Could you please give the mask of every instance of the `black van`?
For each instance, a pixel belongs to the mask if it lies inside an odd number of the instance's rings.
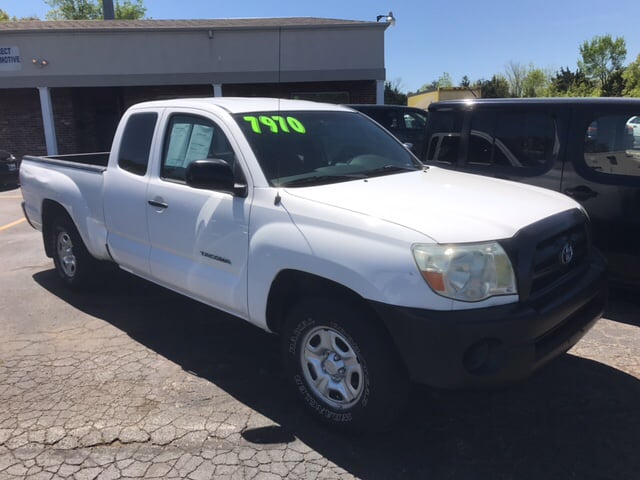
[[[640,288],[640,127],[640,99],[620,98],[547,98],[543,99],[492,99],[434,102],[428,108],[427,149],[422,159],[426,164],[522,182],[563,192],[580,202],[591,217],[595,243],[608,257],[613,284]],[[482,199],[477,200],[481,209]]]

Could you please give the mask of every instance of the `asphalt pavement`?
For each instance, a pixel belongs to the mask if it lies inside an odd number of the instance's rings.
[[[278,339],[250,325],[120,271],[106,271],[96,289],[86,293],[73,293],[62,287],[42,246],[41,235],[22,220],[19,189],[0,191],[0,479],[113,479],[130,478],[247,479],[559,479],[640,479],[640,294],[613,290],[605,317],[575,348],[526,381],[502,390],[462,392],[441,391],[415,386],[408,409],[389,432],[359,438],[333,432],[311,420],[297,405],[281,374]]]

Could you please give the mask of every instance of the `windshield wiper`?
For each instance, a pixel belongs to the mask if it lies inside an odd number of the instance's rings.
[[[279,184],[280,187],[318,185],[322,184],[366,178],[366,175],[359,173],[357,174],[326,175],[317,175],[305,177],[283,182]]]
[[[382,167],[366,171],[367,176],[372,176],[383,175],[389,173],[401,172],[410,171],[416,171],[421,169],[423,167],[413,166],[406,166],[389,164]]]

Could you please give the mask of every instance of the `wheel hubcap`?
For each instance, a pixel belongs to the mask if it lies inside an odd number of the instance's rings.
[[[356,404],[362,395],[364,388],[364,377],[362,365],[351,345],[341,333],[328,327],[316,327],[307,333],[303,340],[301,352],[301,363],[304,376],[309,386],[316,396],[333,408],[346,409]]]
[[[76,258],[73,252],[73,245],[68,232],[64,231],[58,233],[57,240],[57,253],[60,265],[64,273],[69,277],[74,277],[76,270]]]

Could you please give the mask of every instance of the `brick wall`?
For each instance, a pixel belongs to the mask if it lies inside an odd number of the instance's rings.
[[[51,95],[59,154],[105,151],[110,148],[112,137],[120,117],[129,106],[143,101],[172,98],[213,96],[213,85],[187,85],[179,86],[114,87],[94,88],[51,88]],[[20,158],[24,155],[47,155],[38,89],[10,89],[0,90],[0,149],[9,151]],[[290,98],[299,97],[346,103],[376,103],[376,82],[370,80],[345,82],[313,82],[278,84],[230,84],[222,86],[223,96],[271,97]]]
[[[0,149],[9,151],[19,158],[26,154],[46,155],[46,151],[38,90],[34,89],[8,89],[0,91]]]
[[[291,98],[295,96],[305,97],[305,93],[310,94],[327,94],[334,93],[347,95],[335,95],[338,97],[345,97],[344,103],[352,103],[356,104],[363,103],[376,103],[376,81],[367,80],[369,81],[313,82],[295,83],[251,84],[226,84],[221,87],[224,96],[264,97]]]

